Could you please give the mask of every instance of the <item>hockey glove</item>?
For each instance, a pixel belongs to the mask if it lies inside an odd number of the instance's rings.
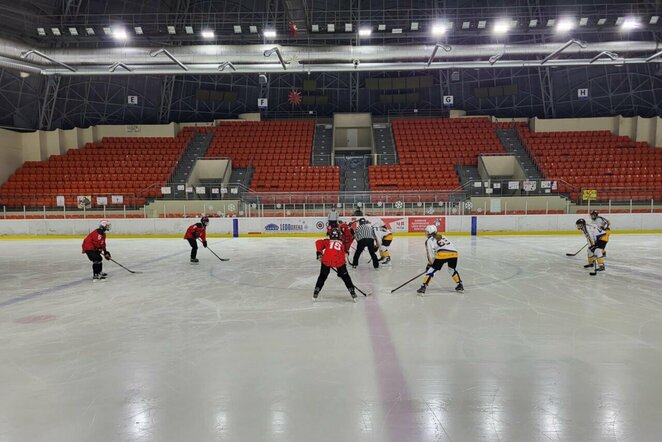
[[[111,256],[110,252],[106,251],[104,252],[104,256],[106,260],[110,260],[111,258]]]
[[[431,265],[430,264],[426,264],[426,266],[425,271],[427,272],[431,267]]]
[[[207,248],[207,241],[205,240],[206,241],[202,241],[202,244],[204,248]]]
[[[316,259],[318,260],[322,257],[322,253],[320,252],[316,252]]]

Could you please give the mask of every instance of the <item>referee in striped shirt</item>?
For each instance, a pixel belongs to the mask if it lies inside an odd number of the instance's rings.
[[[356,268],[359,262],[359,258],[364,249],[367,248],[372,260],[372,264],[376,270],[379,266],[378,258],[375,252],[375,244],[376,238],[373,229],[365,218],[359,218],[359,225],[355,232],[355,238],[357,242],[357,245],[355,253],[353,257],[352,267]]]

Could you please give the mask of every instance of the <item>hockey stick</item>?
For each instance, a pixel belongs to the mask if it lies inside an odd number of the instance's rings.
[[[222,258],[217,255],[213,250],[208,247],[204,247],[208,250],[216,257],[221,261],[226,262],[224,261],[228,261],[231,259]],[[202,242],[201,239],[200,242]]]
[[[360,289],[354,285],[354,288],[366,297],[369,295],[367,294]],[[330,267],[337,275],[338,273],[338,272],[336,268],[332,267]]]
[[[571,256],[575,256],[580,253],[583,249],[587,247],[588,243],[587,243],[575,253],[566,253],[566,256],[573,257]]]
[[[135,274],[139,274],[143,272],[138,271],[134,271],[129,269],[116,261],[115,260],[111,258],[110,261],[111,261],[117,265],[124,269],[130,273]]]
[[[401,288],[415,280],[426,273],[427,271],[427,270],[417,275],[406,282],[402,284],[396,288],[390,291],[392,292],[389,293],[393,293]]]

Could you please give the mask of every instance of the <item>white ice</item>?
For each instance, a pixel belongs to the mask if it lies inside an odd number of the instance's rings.
[[[341,281],[331,274],[316,304],[311,297],[318,270],[312,238],[211,239],[210,248],[230,262],[221,262],[201,248],[199,265],[188,264],[188,243],[179,239],[115,239],[109,234],[109,248],[117,262],[145,273],[132,275],[111,263],[103,263],[110,279],[93,284],[90,263],[80,252],[80,240],[0,240],[0,441],[463,441],[654,441],[662,435],[662,278],[662,236],[613,234],[608,247],[607,271],[592,278],[582,266],[587,256],[565,257],[585,244],[579,234],[571,236],[518,237],[514,236],[452,237],[461,254],[458,266],[466,291],[458,294],[445,269],[438,273],[424,298],[415,295],[420,279],[392,294],[389,290],[424,270],[423,237],[396,237],[392,246],[393,264],[374,271],[364,256],[358,270],[349,270],[357,287],[373,295],[353,303]]]

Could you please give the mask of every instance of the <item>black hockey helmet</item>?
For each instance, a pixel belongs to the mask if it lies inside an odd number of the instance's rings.
[[[596,220],[599,215],[599,213],[595,210],[590,213],[590,216],[592,220]]]
[[[581,218],[577,220],[576,223],[577,228],[580,229],[586,226],[586,221],[582,218]]]
[[[359,220],[359,224],[362,225],[366,224],[368,223],[367,219],[363,218],[360,218]]]
[[[205,215],[203,215],[200,220],[200,222],[204,227],[208,226],[209,222],[209,217]]]
[[[335,229],[333,229],[329,234],[330,239],[335,239],[337,240],[341,238],[341,233],[339,230]]]

